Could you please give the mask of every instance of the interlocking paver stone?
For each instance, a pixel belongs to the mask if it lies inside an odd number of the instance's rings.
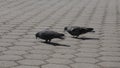
[[[42,68],[71,68],[68,66],[64,65],[52,64],[46,64],[48,65],[43,65]]]
[[[102,46],[107,47],[115,47],[119,48],[120,46],[119,44],[113,43],[106,43],[108,44],[104,43],[103,42]],[[110,37],[110,39],[111,39],[111,38]],[[112,39],[113,39],[113,38],[112,37]]]
[[[74,61],[76,62],[89,63],[96,63],[100,61],[94,58],[75,58]]]
[[[42,50],[36,49],[35,50],[31,50],[28,52],[35,54],[44,54],[49,55],[55,53],[49,50],[45,50],[41,49]]]
[[[28,65],[41,65],[46,63],[40,60],[31,60],[25,59],[27,60],[22,60],[18,61],[19,64]]]
[[[101,56],[100,55],[96,53],[86,53],[84,52],[82,53],[83,52],[75,54],[76,56],[81,57],[90,57],[93,58]]]
[[[100,52],[101,55],[108,56],[120,56],[119,54],[120,52]]]
[[[18,65],[16,62],[12,61],[0,61],[0,68],[4,68],[11,67]]]
[[[12,39],[0,39],[0,42],[4,43],[8,43],[15,42],[18,40]]]
[[[84,63],[74,63],[76,64],[72,64],[70,65],[74,68],[80,68],[78,67],[85,68],[89,68],[87,67],[92,68],[100,68],[100,67],[94,64]]]
[[[99,49],[106,51],[107,52],[120,52],[120,48],[115,47],[109,48],[111,47],[103,47]]]
[[[105,56],[98,58],[103,61],[109,61],[107,62],[112,61],[118,61],[119,62],[120,61],[120,57],[116,57],[108,56]]]
[[[22,51],[27,50],[31,50],[32,48],[33,47],[21,46],[12,46],[14,47],[9,47],[9,49],[14,50],[24,50]]]
[[[23,56],[28,59],[41,60],[48,59],[49,57],[49,56],[42,54],[27,54]]]
[[[40,46],[31,46],[35,49],[43,49],[50,50],[56,48],[50,45],[44,44],[36,44]]]
[[[49,63],[53,63],[60,64],[67,64],[74,63],[70,60],[66,59],[59,59],[54,58],[47,60]]]
[[[55,52],[58,53],[69,54],[73,54],[77,51],[70,49],[56,49]]]
[[[69,59],[75,57],[74,55],[68,54],[64,54],[58,53],[60,54],[56,53],[52,55],[52,57],[57,58],[62,58]]]
[[[11,67],[14,68],[39,68],[39,66],[31,66],[23,65],[19,65],[21,66]]]
[[[16,55],[20,55],[27,54],[27,52],[25,51],[13,50],[9,50],[1,52],[5,54]]]
[[[0,47],[0,51],[4,51],[8,49],[4,47]]]
[[[15,42],[14,44],[18,46],[31,46],[36,45],[34,43],[30,42]]]
[[[102,62],[98,64],[102,66],[102,68],[119,68],[120,67],[120,63],[118,62]]]
[[[79,47],[91,48],[97,48],[101,47],[95,44],[82,44],[78,46],[81,46]]]
[[[0,60],[4,61],[5,60],[18,60],[23,59],[23,57],[16,55],[1,55],[0,58]]]
[[[100,51],[100,50],[93,48],[82,48],[78,49],[78,51],[83,52],[87,52],[90,53],[88,52],[92,53],[96,53]]]

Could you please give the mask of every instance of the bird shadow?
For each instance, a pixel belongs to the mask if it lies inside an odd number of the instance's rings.
[[[99,40],[99,38],[93,38],[83,37],[79,37],[75,38],[77,37],[71,37],[75,39],[86,40]]]
[[[43,43],[55,46],[61,46],[70,47],[70,45],[61,44],[52,42],[41,42]]]

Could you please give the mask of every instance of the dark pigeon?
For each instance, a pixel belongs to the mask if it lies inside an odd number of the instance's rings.
[[[79,35],[88,33],[89,32],[95,32],[94,29],[95,28],[89,28],[76,26],[66,26],[64,29],[64,31],[67,31],[71,36],[72,34],[72,36],[77,38]]]
[[[39,38],[45,40],[46,44],[48,42],[52,42],[50,41],[55,38],[61,39],[64,39],[64,34],[53,31],[47,30],[43,30],[45,31],[41,31],[35,34],[37,40],[37,38]]]

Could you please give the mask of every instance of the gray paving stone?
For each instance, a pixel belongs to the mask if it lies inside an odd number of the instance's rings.
[[[56,53],[50,56],[53,56],[51,57],[58,58],[62,58],[69,59],[75,57],[74,55],[68,54],[64,54]]]
[[[100,51],[100,50],[93,48],[81,48],[79,49],[78,50],[78,51],[83,52],[92,53],[96,53]]]
[[[80,47],[78,45],[74,45],[76,46],[72,45],[62,44],[65,45],[64,47],[62,46],[56,46],[56,48],[61,49],[69,49],[73,50],[74,49],[78,49]],[[61,44],[63,43],[59,43]]]
[[[36,45],[40,45],[38,46],[31,46],[35,49],[46,49],[50,50],[55,48],[55,47],[50,45],[44,44],[40,44],[42,43]]]
[[[24,50],[22,51],[27,50],[31,50],[32,48],[33,47],[21,46],[12,46],[14,47],[9,47],[9,49],[14,50]]]
[[[42,50],[36,49],[34,50],[29,50],[30,53],[35,54],[43,54],[50,55],[54,53],[55,52],[53,52],[49,50]]]
[[[119,62],[120,61],[120,57],[116,57],[108,56],[103,56],[99,58],[100,60],[110,62],[115,62],[115,61]]]
[[[39,66],[41,65],[46,63],[45,62],[40,60],[30,60],[26,59],[24,60],[16,61],[20,64],[25,65],[32,65],[30,66],[34,65],[38,65],[36,66],[40,65]]]
[[[85,48],[83,47],[88,48],[99,48],[101,46],[94,44],[81,44],[78,46]]]
[[[25,51],[12,50],[9,50],[1,52],[7,55],[20,55],[27,54],[27,52]]]
[[[18,41],[15,39],[0,39],[0,42],[5,43],[9,43]]]
[[[65,41],[61,41],[60,43],[69,45],[73,45],[77,44],[77,42],[73,42],[67,41],[63,40]]]
[[[99,42],[96,40],[83,40],[85,41],[81,41],[84,45],[84,43],[87,44],[97,44]]]
[[[18,39],[18,41],[23,42],[31,42],[29,43],[33,42],[36,42],[36,39],[34,38],[29,39],[31,38],[20,38],[22,39]]]
[[[16,55],[1,55],[0,58],[1,62],[2,61],[6,60],[4,61],[10,60],[14,60],[12,61],[17,60],[23,59],[23,57]]]
[[[32,35],[31,35],[24,35],[23,38],[30,39],[32,39],[36,37]],[[36,32],[37,32],[37,31],[36,30]]]
[[[56,54],[57,53],[68,54],[73,54],[77,51],[70,49],[55,49]]]
[[[4,51],[8,49],[4,47],[0,47],[0,51]]]
[[[11,32],[7,34],[12,35],[19,35],[17,36],[21,35],[24,35],[26,33],[20,32]]]
[[[12,67],[18,65],[16,62],[12,61],[0,61],[0,67],[3,68]]]
[[[101,46],[108,47],[115,47],[119,48],[120,46],[119,44],[113,43],[109,44],[111,43],[102,43]]]
[[[86,53],[83,52],[75,54],[76,56],[80,57],[93,58],[101,56],[100,55],[96,53]]]
[[[20,33],[28,31],[26,30],[15,30],[13,31],[12,32]]]
[[[119,68],[120,67],[120,63],[116,62],[102,62],[98,64],[102,66],[102,68]]]
[[[75,58],[74,60],[75,62],[88,63],[96,63],[100,61],[94,58]]]
[[[48,65],[43,65],[42,68],[71,68],[68,66],[64,65],[52,64],[46,64]]]
[[[9,35],[5,35],[1,37],[4,39],[16,39],[21,37],[19,36],[13,36]]]
[[[40,60],[48,59],[50,57],[48,55],[38,54],[27,54],[22,57],[25,57],[27,59]]]
[[[94,64],[84,63],[74,63],[76,64],[72,64],[70,65],[74,68],[80,68],[78,67],[85,68],[100,68],[100,67]]]
[[[120,56],[119,53],[120,52],[100,52],[101,55],[108,56]]]
[[[120,52],[120,48],[115,47],[109,48],[111,47],[103,47],[99,49],[106,51],[107,52]]]
[[[120,41],[114,40],[104,40],[101,42],[106,43],[110,43],[108,44],[113,43],[118,43]],[[112,38],[111,37],[111,39],[112,39]]]
[[[31,42],[15,42],[14,44],[17,46],[34,46],[35,44]]]
[[[70,60],[66,59],[60,59],[56,58],[58,59],[54,58],[52,58],[46,61],[50,63],[61,64],[69,64],[74,63]]]
[[[14,68],[39,68],[39,66],[31,66],[23,65],[19,65],[21,66],[11,67]]]

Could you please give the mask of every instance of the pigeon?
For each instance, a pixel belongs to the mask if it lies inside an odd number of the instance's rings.
[[[37,40],[37,38],[45,40],[46,43],[50,43],[52,39],[56,38],[60,39],[64,39],[65,34],[64,36],[64,34],[53,31],[49,30],[45,30],[41,31],[35,34],[36,38]]]
[[[94,29],[95,28],[89,28],[76,26],[66,26],[64,29],[64,31],[66,31],[71,35],[74,37],[78,38],[79,35],[85,34],[89,32],[95,32]]]

